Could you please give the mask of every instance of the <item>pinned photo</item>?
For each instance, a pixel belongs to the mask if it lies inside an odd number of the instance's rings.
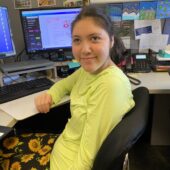
[[[38,6],[38,7],[51,6],[55,6],[56,4],[56,0],[37,0]]]
[[[67,0],[63,2],[63,6],[66,7],[76,7],[83,6],[83,1],[81,0]]]
[[[31,0],[14,0],[14,8],[17,9],[30,8],[32,7],[31,2]]]

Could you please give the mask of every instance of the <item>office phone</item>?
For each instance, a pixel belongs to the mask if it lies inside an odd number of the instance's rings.
[[[149,60],[147,54],[139,54],[141,53],[137,54],[129,55],[129,57],[127,57],[125,67],[125,71],[128,72],[141,72],[146,73],[151,71],[151,68]]]

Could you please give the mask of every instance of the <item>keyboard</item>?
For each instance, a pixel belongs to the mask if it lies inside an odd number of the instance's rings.
[[[34,93],[39,92],[43,90],[45,90],[51,87],[51,86],[55,83],[50,80],[46,78],[40,78],[36,79],[19,83],[8,85],[1,87],[0,88],[0,104],[10,101],[11,101],[15,99],[23,97]]]

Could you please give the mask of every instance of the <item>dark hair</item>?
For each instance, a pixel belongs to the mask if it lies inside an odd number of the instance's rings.
[[[88,5],[90,6],[84,6],[81,11],[77,16],[73,22],[72,21],[71,30],[71,34],[73,31],[74,27],[77,22],[87,17],[89,17],[93,18],[96,23],[97,24],[105,30],[108,34],[110,38],[111,41],[113,36],[114,38],[114,44],[113,48],[111,48],[110,52],[110,56],[113,62],[114,62],[117,64],[123,60],[124,59],[124,55],[126,51],[126,49],[121,39],[120,38],[115,36],[114,33],[113,25],[111,20],[109,16],[105,14],[104,8],[101,7],[103,6],[92,5]]]

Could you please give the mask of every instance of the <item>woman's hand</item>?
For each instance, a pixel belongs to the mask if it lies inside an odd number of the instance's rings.
[[[49,112],[50,108],[53,103],[51,95],[46,93],[43,93],[41,94],[35,98],[35,103],[37,110],[41,113],[45,113]]]

